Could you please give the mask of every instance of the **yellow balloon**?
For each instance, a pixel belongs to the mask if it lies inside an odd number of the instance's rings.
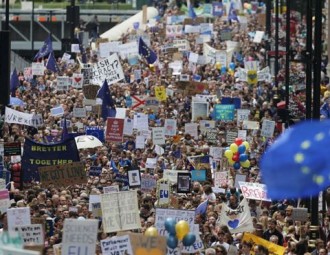
[[[246,168],[250,167],[250,161],[248,160],[245,161],[240,163],[242,167],[245,167]]]
[[[229,159],[228,160],[229,163],[232,167],[234,165],[235,161],[234,162],[231,158]]]
[[[157,228],[153,227],[148,227],[150,228],[147,228],[145,232],[145,236],[154,237],[158,236],[158,232]]]
[[[238,151],[238,147],[237,144],[233,143],[230,145],[230,150],[234,153],[236,153]]]
[[[216,68],[216,69],[220,70],[221,68],[221,63],[220,62],[216,62],[215,66]]]
[[[176,231],[176,235],[179,240],[181,241],[184,237],[185,235],[189,233],[190,230],[188,222],[184,220],[180,220],[182,221],[177,222],[175,227]]]
[[[249,150],[250,147],[248,142],[246,141],[245,140],[242,144],[245,146],[246,150]]]
[[[233,156],[233,152],[230,150],[226,150],[225,152],[225,156],[227,159],[231,159]]]

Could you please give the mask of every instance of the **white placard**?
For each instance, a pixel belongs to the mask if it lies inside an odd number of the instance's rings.
[[[168,218],[172,218],[177,222],[181,220],[183,220],[187,221],[190,227],[190,229],[194,229],[195,210],[180,210],[170,209],[156,208],[155,225],[155,226],[158,230],[160,236],[164,236],[168,233],[165,229],[165,220]]]
[[[133,133],[133,120],[129,119],[130,118],[125,118],[124,123],[123,134],[126,135],[132,135]]]
[[[125,235],[121,236],[116,236],[102,240],[101,241],[101,246],[102,254],[105,255],[122,254],[129,255],[133,255],[130,239],[128,235]]]
[[[199,54],[192,52],[190,52],[189,55],[189,60],[188,58],[189,62],[193,63],[197,63],[198,61]]]
[[[239,181],[239,185],[241,190],[244,197],[248,199],[252,199],[264,201],[270,201],[272,200],[267,197],[267,190],[266,185],[259,183],[243,182]]]
[[[71,44],[71,52],[78,53],[80,53],[80,49],[79,44]]]
[[[63,76],[57,76],[57,90],[63,91],[67,91],[69,88],[70,83],[71,85],[70,78],[71,77]]]
[[[84,80],[83,79],[83,74],[79,73],[73,73],[72,78],[71,86],[74,88],[79,89],[81,89],[83,85]]]
[[[136,145],[136,149],[144,149],[145,145],[145,137],[142,135],[138,135],[137,134],[135,143]]]
[[[134,42],[131,42],[119,45],[118,47],[121,58],[127,58],[127,56],[132,55],[139,55],[138,50],[138,42],[136,41],[132,41]]]
[[[99,221],[95,219],[91,219],[81,220],[65,218],[63,229],[62,248],[62,254],[80,255],[82,251],[86,254],[95,254],[96,243],[97,239],[98,225]]]
[[[43,228],[41,224],[30,224],[32,225],[17,226],[15,227],[15,231],[19,232],[23,240],[24,244],[28,244],[32,243],[36,245],[44,245],[44,237]]]
[[[245,129],[258,130],[259,128],[259,122],[257,121],[245,121],[247,120],[243,121],[243,123],[242,128]]]
[[[111,186],[103,187],[103,193],[106,194],[114,192],[119,192],[119,186],[117,185],[113,185]]]
[[[19,248],[13,247],[4,246],[0,248],[2,251],[1,255],[40,255],[40,252],[38,251],[27,250],[23,248]]]
[[[228,176],[228,172],[226,171],[221,171],[219,172],[215,172],[214,175],[214,183],[215,187],[226,187],[228,179],[227,180]]]
[[[86,108],[80,108],[77,107],[73,108],[73,116],[79,118],[85,118],[86,116],[86,112],[87,114]]]
[[[109,85],[110,85],[117,82],[122,80],[125,79],[125,78],[122,67],[117,54],[112,54],[111,56],[96,63],[93,67],[93,81],[99,85],[103,84],[103,83],[106,78]]]
[[[44,75],[45,68],[44,63],[33,62],[32,65],[32,75]]]
[[[209,103],[207,102],[192,102],[192,121],[198,121],[196,120],[208,118],[209,114]]]
[[[24,125],[37,127],[41,125],[42,125],[43,121],[41,117],[40,119],[40,116],[32,114],[25,113],[18,111],[12,109],[8,107],[6,107],[5,112],[5,121],[6,123],[10,123]]]
[[[276,123],[274,122],[276,121],[267,120],[263,120],[261,132],[261,136],[263,136],[269,138],[273,137]]]
[[[152,169],[156,168],[157,164],[157,158],[147,158],[147,160],[145,164],[146,168],[150,168]]]
[[[164,127],[155,127],[153,128],[152,129],[152,134],[153,144],[156,145],[161,145],[165,144],[165,132]]]
[[[189,173],[188,171],[180,170],[173,170],[168,169],[164,170],[163,174],[163,178],[168,180],[171,184],[175,184],[177,183],[177,179],[178,173]]]
[[[18,208],[11,208],[7,210],[8,225],[8,229],[10,232],[15,231],[15,227],[17,226],[30,225],[31,223],[30,211],[30,207],[20,207]]]
[[[61,105],[50,109],[51,115],[57,117],[62,116],[64,114],[64,110],[62,106]]]
[[[241,138],[242,140],[246,140],[247,136],[247,130],[238,130],[238,133],[237,138]]]
[[[210,149],[209,153],[210,155],[213,159],[214,160],[218,161],[219,160],[222,158],[223,148],[221,147],[217,147],[211,146]]]
[[[241,122],[246,121],[249,119],[250,111],[251,110],[245,109],[237,109],[237,124],[239,125]]]
[[[198,124],[196,123],[186,123],[185,126],[185,132],[186,134],[190,134],[192,137],[197,138],[198,138]]]
[[[261,43],[262,40],[264,36],[265,32],[263,31],[256,31],[253,42],[256,43]]]
[[[134,120],[133,118],[134,123],[133,124],[133,128],[139,130],[139,131],[148,130],[149,128],[148,119],[148,115],[143,113],[138,113],[134,114]]]

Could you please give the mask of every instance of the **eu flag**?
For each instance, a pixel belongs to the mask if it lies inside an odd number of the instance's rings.
[[[205,215],[207,211],[208,204],[208,200],[203,201],[205,202],[200,203],[196,209],[195,210],[195,215],[202,214],[200,215]]]
[[[16,90],[20,85],[20,83],[16,69],[15,67],[11,75],[10,84],[10,88],[11,96],[14,97],[15,97],[15,94]]]
[[[45,40],[43,45],[36,55],[35,56],[33,60],[35,60],[46,57],[47,55],[53,51],[52,45],[51,36],[49,35],[46,40]]]
[[[67,139],[68,137],[68,136],[67,121],[65,117],[64,120],[64,124],[63,126],[61,140],[63,141]]]
[[[48,59],[46,64],[46,68],[51,71],[55,73],[59,73],[59,71],[60,71],[55,58],[54,56],[54,52],[53,51],[49,54]]]
[[[109,117],[115,117],[116,115],[115,103],[110,93],[108,84],[106,80],[105,80],[102,86],[97,95],[97,97],[102,99],[102,117],[104,121]]]
[[[195,19],[196,17],[197,19],[197,16],[194,10],[193,5],[192,6],[190,0],[187,1],[188,7],[188,14],[189,18]]]
[[[282,134],[266,151],[261,161],[261,170],[263,180],[267,187],[268,197],[272,199],[299,198],[309,197],[316,194],[325,189],[330,185],[330,159],[328,149],[330,145],[330,121],[326,120],[321,122],[312,121],[299,123]]]
[[[147,60],[148,64],[152,64],[156,62],[157,58],[157,57],[156,53],[149,48],[140,36],[139,43],[139,54],[145,58]]]

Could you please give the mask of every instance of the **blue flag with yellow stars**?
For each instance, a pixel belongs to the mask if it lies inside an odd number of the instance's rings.
[[[140,36],[139,43],[139,54],[145,58],[147,60],[148,64],[152,64],[156,62],[157,58],[157,56],[155,52],[151,50],[143,40]]]
[[[320,122],[314,121],[309,122],[302,122],[289,129],[276,140],[263,155],[260,166],[263,180],[267,187],[268,197],[272,199],[299,198],[309,197],[317,194],[321,191],[327,188],[330,184],[330,158],[328,150],[330,146],[330,121],[324,121]]]

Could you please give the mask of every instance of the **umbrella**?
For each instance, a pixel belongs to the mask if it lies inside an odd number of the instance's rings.
[[[15,97],[10,97],[10,102],[9,104],[13,106],[24,106],[24,102],[20,99]]]
[[[103,144],[99,139],[94,136],[88,135],[83,135],[75,137],[76,144],[78,149],[84,149],[93,148],[101,146],[103,146]]]

